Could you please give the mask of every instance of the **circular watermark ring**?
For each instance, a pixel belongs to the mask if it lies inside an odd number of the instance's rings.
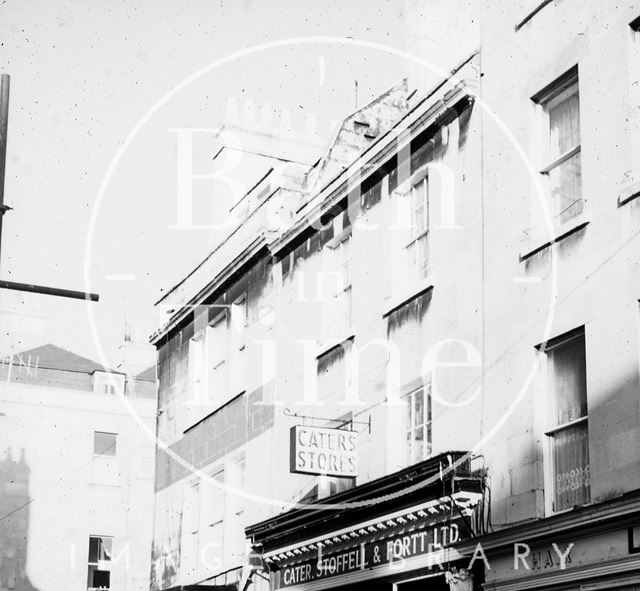
[[[461,82],[455,75],[444,71],[423,59],[406,52],[381,43],[350,38],[322,36],[292,38],[266,42],[237,51],[219,59],[196,71],[176,85],[152,106],[138,121],[123,141],[108,167],[98,190],[88,225],[84,265],[84,290],[91,293],[91,267],[92,239],[105,193],[117,166],[132,142],[157,111],[186,87],[203,76],[224,65],[259,52],[287,46],[322,44],[341,45],[347,47],[362,47],[391,54],[423,67],[440,77],[450,85],[455,85]],[[415,491],[428,486],[473,457],[501,429],[525,396],[540,366],[540,358],[537,356],[522,386],[500,419],[470,450],[457,460],[442,468],[442,472],[395,493],[355,502],[313,504],[282,500],[248,492],[218,481],[201,469],[194,466],[172,450],[166,442],[160,440],[138,414],[129,400],[123,393],[119,394],[120,399],[145,434],[172,459],[193,474],[217,487],[247,499],[283,509],[327,510],[336,511],[378,504]],[[517,153],[533,181],[536,194],[540,200],[545,221],[550,237],[553,232],[552,220],[544,189],[538,174],[512,132],[496,113],[483,101],[481,95],[468,87],[468,92],[505,135]],[[556,247],[553,243],[550,249],[551,257],[549,312],[543,330],[543,342],[547,341],[551,333],[557,297],[557,258]],[[99,336],[94,314],[94,305],[87,299],[86,304],[90,329],[102,364],[109,367]]]

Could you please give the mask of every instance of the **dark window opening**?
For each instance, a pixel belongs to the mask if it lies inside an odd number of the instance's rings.
[[[97,431],[94,434],[94,455],[103,456],[116,456],[117,434]]]

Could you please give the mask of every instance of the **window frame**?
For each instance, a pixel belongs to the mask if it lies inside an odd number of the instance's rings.
[[[208,328],[215,330],[220,324],[225,323],[225,340],[224,347],[222,350],[221,361],[218,361],[218,365],[227,361],[229,356],[228,346],[229,336],[229,315],[228,310],[225,309],[218,313],[211,321]]]
[[[96,370],[93,374],[93,380],[92,391],[96,394],[112,396],[124,394],[124,390],[125,386],[124,381],[124,376],[120,374],[116,373],[100,371]]]
[[[228,499],[227,498],[226,482],[228,477],[228,471],[224,464],[215,466],[209,473],[210,480],[215,480],[222,485],[209,485],[215,488],[206,497],[202,514],[204,521],[202,526],[203,532],[206,538],[205,544],[209,545],[213,543],[219,544],[215,558],[219,560],[221,568],[224,563],[225,543],[226,532]],[[215,501],[220,500],[220,507],[213,505],[208,511],[206,507],[206,501]],[[214,535],[219,536],[219,540],[214,539]]]
[[[247,525],[245,518],[245,507],[240,496],[232,490],[246,491],[246,473],[247,459],[246,450],[241,452],[232,457],[225,462],[225,504],[224,508],[225,518],[225,529],[223,536],[224,552],[232,564],[243,551],[245,546],[244,530]],[[223,562],[225,557],[223,554]]]
[[[244,490],[246,478],[246,464],[247,462],[246,453],[243,451],[228,461],[224,469],[226,474],[224,483],[228,482],[229,487],[236,490]],[[225,488],[225,493],[230,492],[230,499],[225,497],[225,510],[229,509],[232,514],[236,517],[244,513],[245,508],[238,495]]]
[[[541,165],[538,171],[547,187],[551,199],[549,204],[550,208],[551,218],[560,227],[571,224],[585,215],[587,202],[584,196],[582,177],[582,114],[580,108],[580,81],[578,65],[575,65],[562,75],[533,96],[532,100],[537,109],[540,132],[539,150],[542,155],[541,160]],[[557,154],[553,153],[551,147],[551,129],[550,110],[576,94],[578,102],[578,143]],[[566,209],[560,210],[561,205],[551,194],[551,174],[577,155],[579,158],[580,176],[579,195]],[[562,214],[577,203],[581,203],[581,211],[565,220],[561,219]]]
[[[431,392],[431,381],[421,383],[401,397],[406,402],[409,413],[409,417],[405,416],[407,423],[404,433],[407,444],[407,467],[425,460],[433,455],[433,408]],[[419,425],[414,421],[415,407],[415,399],[419,393],[423,399],[423,416],[422,421]],[[417,454],[414,453],[414,446],[417,441],[414,435],[418,429],[423,429],[422,450]]]
[[[238,337],[238,348],[243,350],[246,344],[244,337],[248,328],[249,321],[248,314],[248,302],[247,293],[244,292],[235,298],[231,305],[231,323]]]
[[[200,478],[196,478],[189,481],[185,482],[183,490],[182,505],[182,521],[180,530],[181,540],[181,548],[190,550],[184,554],[191,554],[193,557],[188,561],[181,562],[181,572],[184,577],[189,580],[194,580],[198,573],[199,569],[200,538],[202,529],[202,510],[201,493],[202,489]],[[190,501],[194,506],[189,506]]]
[[[207,328],[207,373],[210,378],[210,387],[209,392],[211,401],[216,409],[225,405],[234,396],[230,391],[230,369],[231,351],[230,314],[228,309],[225,309],[220,312],[212,319]],[[220,356],[214,357],[216,335],[217,327],[224,322],[223,342],[220,349]],[[218,385],[224,391],[221,396],[215,392],[216,385]],[[220,384],[216,384],[217,379],[220,380]],[[222,375],[218,374],[222,371]]]
[[[93,442],[94,440],[93,449],[93,457],[108,458],[117,458],[118,440],[118,433],[107,431],[93,430]],[[108,453],[108,454],[96,452],[96,434],[107,435],[111,435],[115,438],[115,442],[113,446],[109,446],[106,450],[113,448],[113,453]]]
[[[228,369],[227,388],[230,396],[233,396],[246,388],[246,383],[247,377],[246,372],[249,319],[248,293],[244,290],[232,302],[229,309],[228,344]]]
[[[640,166],[636,164],[640,156],[640,140],[639,136],[640,126],[640,15],[629,22],[628,31],[629,38],[627,55],[628,65],[628,106],[625,117],[627,122],[625,133],[628,142],[625,169],[617,201],[618,208],[640,196]]]
[[[348,229],[333,248],[335,259],[335,265],[339,274],[340,282],[332,298],[334,303],[341,303],[344,296],[347,309],[345,314],[346,318],[344,329],[349,330],[352,324],[352,279],[353,257],[353,238],[350,229]]]
[[[573,506],[559,509],[556,506],[557,474],[554,443],[556,435],[585,424],[587,444],[587,464],[590,476],[589,424],[588,419],[589,415],[586,354],[586,332],[582,326],[556,337],[537,347],[544,356],[546,369],[546,405],[547,409],[545,422],[543,452],[545,485],[544,489],[545,505],[545,513],[549,515],[561,513],[573,510]],[[569,344],[576,341],[581,341],[585,359],[584,363],[585,379],[584,385],[585,413],[567,421],[559,422],[558,417],[559,399],[556,384],[557,375],[555,369],[554,353]],[[583,505],[592,503],[590,483],[587,489],[588,500]]]
[[[87,561],[87,590],[100,589],[110,590],[112,588],[111,573],[111,567],[107,570],[98,568],[101,564],[101,562],[107,562],[112,563],[113,549],[113,536],[91,534],[89,538]],[[102,544],[102,541],[106,539],[110,540],[110,550],[111,554],[108,559],[102,559],[98,556],[96,561],[91,561],[91,541],[95,539],[99,540],[99,544]],[[94,587],[90,585],[91,574],[97,570],[109,573],[109,587]],[[100,545],[98,549],[98,554],[100,553]],[[96,567],[92,572],[91,567]]]
[[[207,400],[208,388],[207,355],[208,342],[207,341],[208,336],[206,328],[193,335],[189,340],[189,348],[188,352],[189,358],[188,366],[189,380],[189,386],[192,390],[189,397],[190,400],[199,401]]]
[[[328,276],[332,281],[335,275],[336,280],[327,297],[322,297],[322,311],[323,319],[321,333],[321,339],[324,344],[343,340],[345,334],[351,334],[353,322],[353,307],[352,303],[353,289],[352,281],[353,259],[353,239],[352,228],[344,212],[334,220],[334,231],[338,232],[334,238],[326,244],[322,265],[329,268]],[[326,278],[323,274],[319,274],[323,282]],[[321,293],[318,284],[318,296]],[[346,309],[341,308],[346,305]]]
[[[211,513],[207,512],[205,523],[206,528],[212,527],[220,523],[224,523],[225,514],[227,502],[226,495],[226,489],[225,485],[227,474],[224,466],[218,466],[210,471],[210,479],[221,483],[221,487],[215,486],[217,492],[206,497],[210,499],[219,494],[219,499],[221,503],[221,508],[216,507]]]
[[[417,179],[412,181],[407,194],[409,200],[410,216],[410,228],[411,232],[410,237],[404,247],[407,259],[407,266],[411,271],[413,275],[412,280],[413,283],[425,280],[429,274],[430,261],[429,250],[430,214],[429,176],[425,165],[425,172]],[[416,212],[418,208],[416,202],[416,193],[424,186],[424,192],[421,205],[423,210],[424,222],[424,229],[418,229],[417,218]],[[425,250],[424,262],[421,273],[421,268],[417,262],[420,243],[422,243]],[[410,252],[413,247],[414,250],[413,261]]]

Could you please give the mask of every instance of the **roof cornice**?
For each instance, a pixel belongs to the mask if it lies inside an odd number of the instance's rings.
[[[436,90],[417,103],[396,125],[378,138],[348,167],[334,177],[319,193],[298,211],[298,220],[278,235],[261,233],[249,246],[229,261],[213,280],[207,283],[186,303],[178,303],[179,310],[167,323],[153,333],[149,340],[154,346],[167,334],[183,321],[192,307],[200,303],[223,285],[263,248],[268,248],[271,254],[277,256],[301,235],[320,220],[321,216],[343,199],[354,187],[406,146],[416,137],[431,126],[445,125],[452,116],[456,118],[458,107],[465,101],[472,102],[474,95],[468,82],[463,79],[450,89],[452,79],[448,79]],[[158,300],[156,305],[166,300],[170,293],[174,293],[196,271],[203,265],[204,261],[197,268]],[[433,101],[436,91],[442,91],[442,97]],[[425,105],[432,100],[431,104],[425,110]],[[471,60],[475,52],[463,64]]]
[[[319,221],[322,216],[352,191],[371,173],[408,145],[416,137],[431,126],[444,125],[455,110],[463,101],[472,101],[474,96],[467,81],[462,81],[444,94],[443,97],[433,102],[426,110],[422,109],[427,99],[420,102],[396,125],[378,138],[348,167],[337,175],[315,196],[299,210],[299,218],[277,238],[270,245],[270,249],[274,256],[286,249],[300,234]]]
[[[261,250],[267,247],[267,242],[264,234],[261,234],[256,237],[235,257],[229,261],[213,279],[202,287],[194,297],[190,299],[190,305],[181,304],[175,314],[171,317],[169,321],[151,335],[149,339],[152,345],[157,345],[160,340],[172,330],[176,328],[189,314],[193,307],[204,301],[207,297],[220,288],[235,274],[241,269],[245,267]]]

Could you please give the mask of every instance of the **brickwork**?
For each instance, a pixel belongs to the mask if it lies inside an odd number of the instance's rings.
[[[181,439],[170,445],[170,450],[189,464],[198,469],[208,466],[235,450],[273,426],[274,422],[274,406],[265,402],[262,387],[249,394],[242,394],[223,407],[188,430]],[[160,491],[188,475],[191,471],[175,460],[164,451],[158,450],[156,461],[156,490]]]

